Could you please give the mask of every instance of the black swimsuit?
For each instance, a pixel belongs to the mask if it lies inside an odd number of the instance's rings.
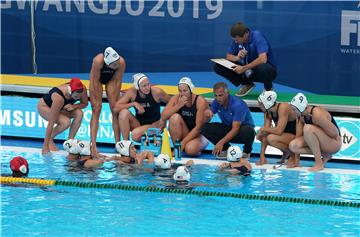
[[[244,165],[243,165],[239,167],[232,167],[232,168],[237,170],[241,173],[238,174],[245,176],[251,175],[250,174],[251,171]]]
[[[115,74],[116,70],[114,70],[110,68],[104,63],[103,67],[101,68],[100,75],[100,81],[102,84],[106,84],[112,79],[114,74]]]
[[[296,134],[296,120],[292,121],[288,121],[284,130],[285,133]],[[276,126],[277,126],[277,125],[279,118],[280,117],[276,116],[271,112],[270,111],[270,115]],[[278,112],[280,104],[279,104],[277,108],[276,115],[278,115]]]
[[[65,97],[62,91],[57,87],[53,87],[48,93],[43,96],[43,100],[44,100],[47,106],[51,108],[53,102],[51,97],[53,93],[56,93],[63,97],[64,101],[64,104],[62,108],[66,105],[69,104],[73,104],[77,101],[73,99],[67,100]]]
[[[311,116],[304,116],[304,123],[307,124],[313,124],[312,118],[312,114],[313,110],[316,106],[314,106],[311,108],[310,115]],[[331,117],[331,121],[336,127],[340,136],[341,136],[341,134],[337,124],[335,120],[331,114],[330,113]]]
[[[176,112],[181,115],[189,131],[191,131],[196,125],[196,114],[197,110],[196,105],[198,96],[197,94],[193,103],[190,107],[183,106],[183,107],[179,110]]]
[[[141,106],[142,105],[145,111],[143,114],[138,114],[138,111],[135,107],[136,116],[135,114],[136,119],[140,122],[141,125],[150,124],[151,124],[159,120],[161,116],[160,111],[160,103],[156,102],[153,96],[151,90],[149,94],[145,95],[145,98],[141,97],[139,93],[139,91],[137,91],[137,93],[136,97],[134,101],[138,102]]]

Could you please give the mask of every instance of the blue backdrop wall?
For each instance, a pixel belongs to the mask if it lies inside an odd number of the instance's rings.
[[[106,46],[113,46],[127,60],[127,72],[140,72],[212,71],[212,65],[209,59],[215,57],[223,57],[230,42],[229,29],[234,22],[243,21],[252,29],[260,30],[267,36],[274,50],[279,72],[276,82],[316,93],[359,96],[360,83],[360,14],[359,1],[340,2],[318,2],[224,1],[220,0],[204,1],[195,0],[189,1],[178,0],[168,1],[121,0],[115,1],[66,1],[36,1],[35,21],[36,41],[36,54],[38,73],[52,73],[89,72],[93,55],[102,52]],[[1,1],[1,73],[32,73],[30,30],[30,2],[20,1]]]

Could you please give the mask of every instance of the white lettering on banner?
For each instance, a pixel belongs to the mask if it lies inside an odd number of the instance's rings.
[[[360,11],[351,11],[343,10],[341,14],[341,45],[346,46],[350,46],[351,36],[352,33],[356,35],[357,33],[357,46],[360,46]]]
[[[114,9],[110,9],[109,12],[110,15],[116,15],[120,13],[121,9],[121,0],[116,0],[115,4],[115,8]]]
[[[360,47],[360,11],[341,10],[341,46],[349,47],[353,47],[351,48],[342,48],[340,49],[341,53],[346,54],[360,54],[360,49],[358,48],[352,48],[355,47]]]
[[[44,1],[43,11],[48,11],[50,5],[55,5],[57,12],[61,12],[63,11],[62,8],[61,1],[59,0],[53,0],[49,1]]]
[[[128,13],[133,16],[138,16],[142,14],[144,9],[144,1],[142,0],[138,0],[138,7],[135,11],[132,7],[132,2],[136,2],[135,1],[129,0],[125,0],[125,6]]]
[[[0,113],[0,120],[1,126],[7,125],[8,127],[10,124],[10,110],[1,110]]]
[[[150,7],[145,8],[144,4],[145,0],[118,0],[114,1],[104,0],[69,0],[65,1],[59,0],[47,0],[41,1],[35,0],[35,10],[49,11],[50,6],[55,7],[57,12],[63,12],[65,8],[65,12],[74,12],[74,10],[80,13],[85,13],[87,9],[96,14],[105,14],[116,15],[120,14],[122,6],[126,7],[124,12],[132,16],[139,16],[143,14],[146,14],[151,17],[169,17],[177,18],[182,17],[185,10],[187,9],[192,11],[192,17],[196,19],[200,18],[200,13],[209,20],[217,19],[221,15],[223,8],[223,0],[208,0],[204,1],[196,0],[189,1],[185,0],[168,0],[166,5],[164,0],[148,1],[147,4],[154,4]],[[1,9],[10,9],[15,6],[19,10],[25,10],[25,7],[29,7],[30,0],[17,0],[15,1],[8,0],[4,1],[1,1]],[[199,7],[200,3],[205,5],[205,7]],[[71,5],[76,6],[73,9]],[[122,4],[123,1],[126,4]]]
[[[95,2],[99,2],[102,6],[101,8],[97,8],[95,5],[93,0],[88,0],[88,3],[89,7],[94,13],[99,14],[106,14],[108,9],[108,1],[106,0],[101,0]]]
[[[73,0],[73,2],[75,6],[79,13],[84,13],[85,11],[85,9],[84,0]],[[71,12],[71,3],[70,1],[66,1],[66,5],[65,10],[67,12]]]
[[[92,111],[90,110],[86,110],[85,112],[84,110],[83,119],[83,120],[89,123],[90,123],[91,119]]]
[[[23,124],[22,111],[14,111],[13,114],[13,125],[19,127],[21,127]]]
[[[32,128],[36,126],[40,128],[45,127],[47,127],[48,122],[35,112],[16,110],[13,111],[9,110],[0,110],[0,124],[3,126],[9,126],[14,125],[12,126],[20,127],[25,125],[27,127]]]

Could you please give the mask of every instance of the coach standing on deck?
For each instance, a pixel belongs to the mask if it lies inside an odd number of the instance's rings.
[[[92,109],[92,113],[90,125],[91,147],[91,155],[95,157],[99,156],[96,145],[96,140],[99,124],[99,118],[102,106],[102,99],[103,89],[102,85],[105,85],[106,94],[108,99],[112,115],[112,124],[115,138],[115,142],[119,142],[120,138],[118,115],[114,110],[115,103],[119,99],[123,75],[126,66],[125,61],[113,48],[109,47],[105,49],[104,54],[100,53],[93,58],[90,74],[90,98]]]

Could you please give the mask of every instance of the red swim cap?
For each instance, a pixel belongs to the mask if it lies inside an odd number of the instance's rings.
[[[23,175],[27,175],[29,171],[28,163],[27,160],[22,157],[18,156],[16,157],[14,157],[10,162],[10,167],[14,174],[15,173],[21,174]]]
[[[73,92],[79,90],[83,90],[84,88],[83,84],[82,83],[79,78],[73,78],[70,80],[70,84],[71,92]]]

